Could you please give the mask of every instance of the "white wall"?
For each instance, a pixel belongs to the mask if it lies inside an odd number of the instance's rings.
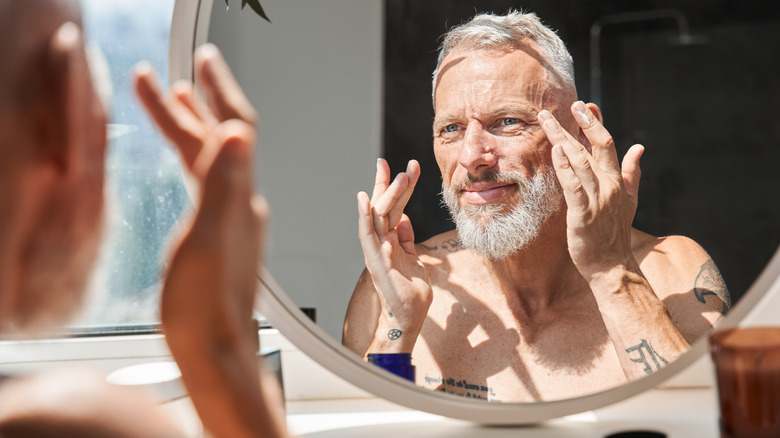
[[[359,190],[371,191],[376,160],[380,150],[381,125],[383,36],[382,0],[261,0],[262,5],[273,23],[264,21],[248,8],[241,12],[239,1],[233,0],[228,12],[221,0],[215,0],[208,39],[218,45],[259,114],[261,121],[255,180],[272,207],[272,219],[266,259],[270,272],[299,306],[317,308],[318,324],[338,340],[348,299],[363,267],[363,259],[357,236],[357,216],[355,196]]]

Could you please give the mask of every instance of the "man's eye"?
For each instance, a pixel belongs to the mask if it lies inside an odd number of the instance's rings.
[[[454,124],[451,124],[446,126],[442,129],[446,132],[450,133],[455,132],[458,130],[458,126]]]
[[[516,118],[502,118],[500,122],[501,125],[512,125],[516,124],[520,122],[520,120]]]

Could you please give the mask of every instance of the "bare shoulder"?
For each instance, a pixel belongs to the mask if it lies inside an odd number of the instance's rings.
[[[695,241],[687,237],[678,235],[658,237],[634,229],[632,235],[632,244],[635,257],[640,264],[645,275],[670,277],[675,278],[681,276],[686,279],[692,274],[696,275],[706,263],[713,262],[707,252]]]
[[[704,248],[690,238],[683,236],[658,237],[633,229],[632,242],[634,255],[641,269],[657,296],[663,301],[675,323],[689,342],[694,340],[712,326],[731,307],[731,300],[725,283],[715,263]]]
[[[427,258],[432,260],[445,258],[451,254],[464,250],[459,238],[456,230],[452,230],[437,235],[423,242],[416,244],[417,253],[425,263]]]

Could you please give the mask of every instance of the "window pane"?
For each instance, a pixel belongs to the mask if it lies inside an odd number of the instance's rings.
[[[98,47],[107,61],[111,76],[112,96],[109,131],[109,151],[107,157],[106,224],[104,249],[98,264],[86,313],[76,324],[90,326],[156,323],[158,319],[158,304],[161,275],[169,236],[182,213],[191,206],[183,184],[182,173],[177,154],[153,126],[135,97],[131,83],[132,68],[139,60],[148,60],[155,66],[163,83],[167,82],[169,39],[174,0],[126,0],[122,1],[82,0],[86,44]]]

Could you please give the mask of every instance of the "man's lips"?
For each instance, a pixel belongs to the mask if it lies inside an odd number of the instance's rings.
[[[495,202],[507,196],[516,189],[516,184],[512,183],[508,183],[474,182],[465,186],[461,191],[462,200],[470,204],[485,204]]]

